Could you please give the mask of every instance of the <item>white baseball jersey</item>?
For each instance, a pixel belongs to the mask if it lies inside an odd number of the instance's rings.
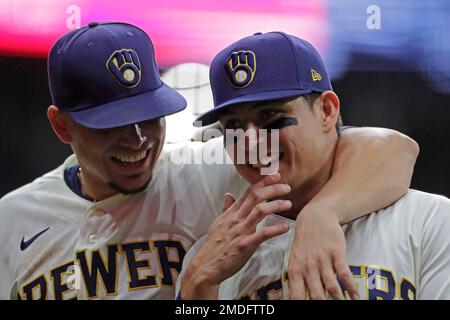
[[[155,167],[152,180],[144,191],[133,195],[118,194],[105,200],[93,203],[75,194],[67,185],[63,176],[64,170],[76,164],[76,156],[71,156],[57,169],[10,193],[0,200],[0,288],[0,299],[175,299],[175,284],[182,265],[182,260],[189,247],[204,234],[222,209],[225,192],[241,193],[248,185],[236,172],[232,164],[197,165],[193,164],[174,164],[174,155],[182,149],[195,154],[218,149],[223,150],[222,139],[218,138],[206,143],[186,144],[180,147],[165,147]]]
[[[343,227],[347,242],[347,257],[353,277],[356,281],[361,299],[450,299],[450,200],[444,197],[413,190],[410,190],[406,195],[392,206],[351,222]],[[291,227],[287,233],[265,241],[241,270],[220,285],[219,299],[279,299],[283,298],[282,287],[282,272],[287,266],[289,247],[295,232],[295,221],[276,215],[272,215],[265,218],[257,227],[278,224],[286,224]],[[206,239],[204,236],[188,251],[183,266],[187,265]],[[177,293],[180,287],[183,272],[178,279]]]

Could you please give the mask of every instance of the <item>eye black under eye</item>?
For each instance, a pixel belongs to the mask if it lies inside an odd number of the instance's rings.
[[[292,117],[284,117],[280,118],[271,122],[264,127],[264,129],[268,130],[269,134],[271,131],[272,130],[280,130],[286,127],[299,125],[298,124],[298,120],[296,118]]]

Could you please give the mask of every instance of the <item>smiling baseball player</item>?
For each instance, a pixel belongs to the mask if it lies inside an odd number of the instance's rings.
[[[327,70],[318,52],[305,40],[279,31],[247,37],[228,46],[216,56],[211,67],[211,85],[215,100],[215,108],[200,117],[206,125],[219,119],[224,130],[279,128],[279,153],[271,156],[279,161],[277,174],[268,179],[262,177],[254,165],[236,163],[236,155],[233,160],[238,171],[249,182],[256,185],[269,185],[281,182],[289,184],[292,189],[289,195],[277,198],[286,208],[274,215],[260,206],[260,211],[248,214],[241,211],[246,202],[228,197],[224,212],[210,228],[208,234],[195,244],[187,254],[177,288],[183,298],[256,299],[272,299],[289,298],[290,292],[288,262],[298,214],[306,202],[328,181],[333,165],[333,154],[339,139],[339,99],[332,89]],[[442,196],[411,190],[393,205],[343,226],[347,247],[347,259],[361,299],[450,299],[450,200]],[[225,72],[232,56],[249,54],[259,67],[253,77],[247,77],[245,86],[239,86],[243,74],[235,79],[232,73]],[[261,230],[282,224],[287,232],[272,238],[259,245],[252,240]],[[245,143],[247,153],[257,145],[265,143],[260,135],[256,141]],[[276,81],[279,70],[292,70],[290,77]],[[231,157],[240,141],[224,144]],[[340,290],[330,290],[330,298],[343,299],[345,294]],[[310,288],[309,292],[312,299],[324,298]],[[269,54],[274,51],[279,53],[275,62]],[[308,271],[311,277],[318,275],[311,267]],[[273,78],[272,82],[259,81]]]
[[[202,236],[222,210],[226,191],[241,196],[249,185],[231,165],[180,162],[175,159],[182,151],[202,156],[222,147],[221,139],[214,139],[207,143],[189,144],[163,148],[165,135],[165,116],[182,110],[186,105],[184,98],[161,81],[155,60],[153,46],[147,34],[137,27],[124,23],[93,23],[64,35],[53,45],[48,59],[49,85],[53,101],[46,114],[59,140],[70,146],[74,152],[61,166],[0,199],[0,299],[174,299],[174,288],[186,250]],[[417,151],[411,140],[397,133],[380,137],[371,130],[361,129],[366,135],[350,134],[343,138],[336,156],[336,170],[320,197],[311,200],[317,210],[327,212],[321,223],[327,223],[332,232],[302,239],[301,243],[311,248],[322,247],[320,261],[335,261],[328,249],[339,249],[338,260],[345,260],[345,243],[338,243],[334,237],[341,232],[339,223],[359,217],[375,208],[382,208],[406,193]],[[262,202],[289,192],[283,184],[275,183],[262,198],[253,199],[252,194],[259,191],[252,188],[243,197],[253,204],[246,209],[249,213]],[[284,228],[267,228],[260,242],[279,234]],[[313,220],[300,223],[311,231],[319,227]],[[343,211],[340,205],[350,198],[354,198]],[[393,191],[385,194],[379,191],[389,187]],[[384,163],[385,158],[392,159],[388,164]],[[378,188],[366,188],[374,183]],[[274,211],[280,209],[275,202]],[[294,265],[301,265],[301,258]]]
[[[230,186],[246,187],[230,165],[207,166],[183,164],[176,165],[172,159],[174,152],[163,149],[165,130],[164,116],[184,109],[186,102],[182,96],[161,82],[155,61],[153,47],[147,35],[137,27],[123,23],[93,23],[67,34],[57,41],[51,50],[48,63],[50,87],[54,104],[48,108],[48,117],[61,142],[70,144],[75,154],[71,156],[58,168],[2,198],[0,202],[0,236],[3,246],[0,252],[0,298],[25,299],[173,299],[175,281],[187,249],[205,232],[216,216],[223,195]],[[212,143],[180,146],[200,154],[221,141]],[[212,182],[210,178],[217,174],[221,180]]]

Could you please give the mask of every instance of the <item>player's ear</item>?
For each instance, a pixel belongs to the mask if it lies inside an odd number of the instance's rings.
[[[340,109],[340,102],[338,96],[332,91],[326,91],[321,94],[320,98],[322,117],[321,125],[322,127],[322,132],[328,132],[335,129],[336,122],[338,121]]]
[[[62,142],[69,144],[72,139],[70,132],[68,129],[68,121],[67,117],[60,109],[53,105],[48,107],[47,114],[49,120],[55,133]]]

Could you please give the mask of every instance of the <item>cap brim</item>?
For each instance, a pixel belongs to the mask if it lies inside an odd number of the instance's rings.
[[[69,113],[76,122],[89,128],[100,129],[112,128],[140,122],[158,118],[172,114],[181,111],[186,108],[187,103],[183,96],[167,85],[163,83],[163,85],[155,90],[117,100],[91,108],[79,111]]]
[[[194,125],[199,127],[209,125],[218,121],[222,111],[238,104],[242,103],[251,102],[255,102],[267,100],[276,100],[310,93],[313,91],[309,89],[307,90],[278,90],[262,92],[246,95],[229,100],[217,106],[205,113],[198,117],[195,121]]]

